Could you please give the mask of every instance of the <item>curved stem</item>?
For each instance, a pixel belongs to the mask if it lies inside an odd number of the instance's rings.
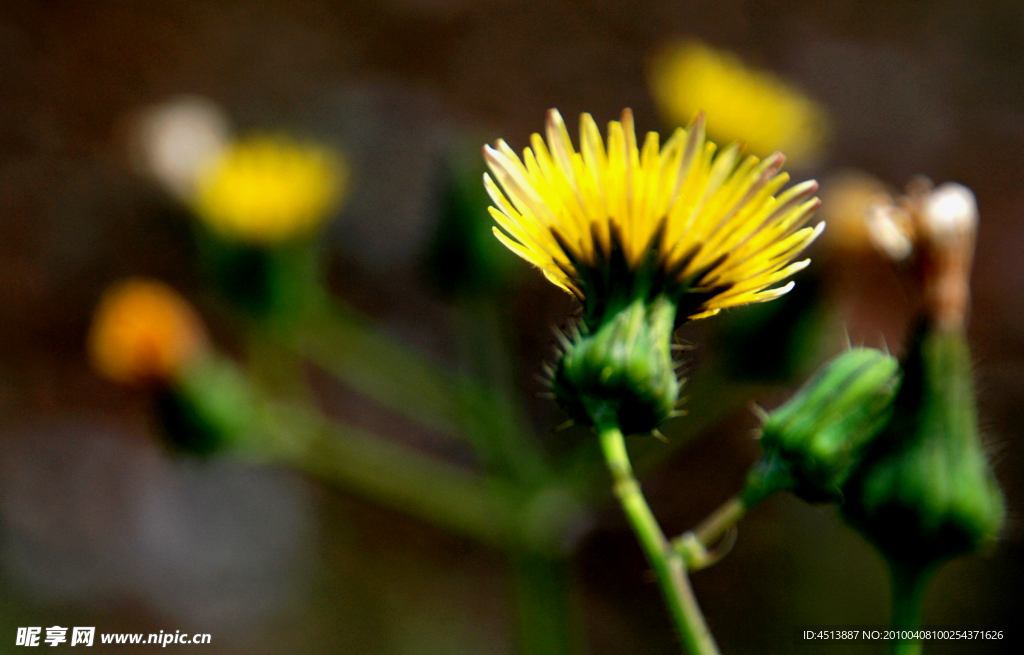
[[[723,536],[742,519],[748,507],[740,497],[734,497],[725,503],[701,523],[693,531],[699,541],[706,546],[712,545]]]
[[[748,506],[740,496],[736,496],[722,505],[692,530],[686,532],[672,540],[672,546],[683,558],[689,570],[693,571],[705,568],[717,562],[728,553],[735,541],[735,526],[745,515]],[[716,552],[710,552],[708,548],[717,545]]]
[[[614,422],[608,421],[596,426],[601,445],[614,485],[614,491],[641,545],[657,579],[671,616],[687,651],[693,655],[718,655],[717,647],[704,619],[690,585],[682,558],[671,546],[650,509],[634,476],[621,430]]]

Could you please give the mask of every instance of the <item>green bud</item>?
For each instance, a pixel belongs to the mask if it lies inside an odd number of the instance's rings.
[[[276,317],[289,320],[306,305],[318,299],[322,269],[320,245],[310,239],[291,240],[276,244],[256,244],[240,243],[227,239],[203,226],[196,226],[195,233],[197,248],[205,276],[214,288],[228,301],[259,318]]]
[[[868,445],[889,420],[900,383],[900,368],[896,359],[878,350],[867,348],[854,348],[843,353],[829,362],[785,404],[769,414],[764,422],[761,440],[765,455],[749,474],[744,500],[750,506],[776,490],[789,489],[808,502],[840,501],[843,496],[841,488]]]
[[[205,454],[223,449],[253,435],[258,426],[258,403],[249,381],[235,363],[225,358],[213,356],[201,360],[184,371],[158,397],[158,413],[164,433],[173,445],[189,452]]]
[[[922,330],[913,342],[905,366],[905,379],[896,402],[894,415],[844,489],[848,499],[843,508],[845,515],[895,564],[928,567],[992,541],[998,536],[1005,514],[1003,499],[979,439],[968,344],[961,328]]]
[[[564,351],[553,373],[552,390],[556,398],[578,424],[593,425],[598,413],[615,419],[626,434],[650,432],[671,415],[679,398],[679,384],[670,352],[676,314],[676,305],[664,296],[658,296],[649,303],[638,297],[617,312],[609,313],[593,332],[586,331],[563,343]]]

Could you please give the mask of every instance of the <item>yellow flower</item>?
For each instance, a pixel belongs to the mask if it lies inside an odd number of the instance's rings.
[[[287,138],[262,136],[235,143],[228,147],[218,160],[199,178],[196,208],[199,217],[214,231],[226,237],[257,245],[268,245],[292,238],[307,236],[323,223],[340,200],[347,182],[347,167],[337,155],[320,146],[295,142]]]
[[[177,375],[185,366],[201,357],[207,349],[207,335],[201,319],[191,305],[170,287],[160,282],[137,279],[131,279],[115,285],[105,292],[95,312],[88,340],[88,350],[94,366],[102,375],[118,382],[133,383],[152,381],[166,381]]]
[[[708,114],[708,131],[714,137],[726,142],[742,140],[754,154],[765,155],[777,150],[785,151],[793,162],[803,162],[814,159],[820,152],[827,132],[825,111],[801,92],[770,72],[750,69],[731,53],[717,51],[699,43],[689,42],[669,46],[653,59],[650,71],[650,81],[654,98],[664,116],[675,125],[687,124],[700,110]]]
[[[702,114],[688,130],[677,129],[661,148],[657,133],[649,132],[641,149],[637,144],[631,111],[626,109],[620,120],[609,123],[607,148],[591,115],[583,114],[580,121],[581,152],[576,153],[560,114],[554,109],[547,114],[547,143],[535,133],[521,160],[503,140],[483,150],[494,179],[485,173],[484,183],[496,206],[489,209],[503,231],[493,228],[497,237],[516,254],[540,268],[552,282],[575,295],[592,314],[590,305],[608,302],[606,297],[625,285],[627,295],[650,297],[665,293],[692,319],[712,315],[725,308],[770,300],[788,292],[794,285],[774,286],[810,263],[792,260],[820,234],[825,224],[803,227],[818,206],[815,181],[800,183],[775,196],[790,178],[780,171],[785,159],[779,152],[762,161],[753,156],[740,159],[738,146],[730,146],[716,156],[716,144],[705,140]]]

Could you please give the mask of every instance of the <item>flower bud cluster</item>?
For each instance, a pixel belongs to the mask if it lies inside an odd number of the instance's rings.
[[[952,183],[935,188],[922,177],[908,186],[908,195],[873,218],[888,217],[894,231],[898,218],[913,252],[924,295],[920,326],[899,369],[892,357],[866,349],[853,349],[832,361],[788,403],[765,418],[762,441],[766,455],[751,471],[744,499],[748,506],[775,491],[787,488],[808,501],[840,500],[845,517],[880,549],[896,570],[927,571],[943,561],[996,540],[1005,519],[1004,501],[979,436],[969,350],[964,329],[969,305],[968,285],[977,221],[977,207],[971,190]]]
[[[742,500],[749,507],[778,490],[789,490],[808,502],[841,502],[844,515],[892,561],[926,567],[996,540],[1005,516],[1002,496],[992,472],[978,432],[968,346],[962,330],[926,326],[917,334],[901,369],[895,359],[874,349],[854,348],[831,361],[787,403],[765,417],[761,440],[766,455],[750,471]]]

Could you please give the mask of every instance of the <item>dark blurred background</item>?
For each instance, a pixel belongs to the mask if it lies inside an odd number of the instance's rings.
[[[295,473],[226,460],[171,456],[154,437],[147,395],[97,378],[82,346],[93,308],[104,287],[126,275],[158,276],[205,308],[184,212],[155,183],[132,171],[130,123],[140,109],[185,93],[219,102],[240,131],[286,128],[342,146],[353,167],[352,194],[328,236],[332,288],[395,335],[445,364],[455,361],[448,299],[423,272],[439,219],[439,172],[446,157],[502,136],[520,150],[550,107],[560,108],[572,131],[581,110],[603,123],[632,106],[640,129],[663,129],[646,82],[646,64],[657,45],[694,37],[788,78],[823,105],[831,118],[831,139],[824,158],[793,176],[828,181],[842,169],[859,168],[899,190],[915,173],[963,183],[975,190],[981,215],[971,327],[982,423],[1010,509],[1009,525],[995,551],[954,561],[939,573],[925,604],[925,623],[1015,630],[1022,576],[1020,524],[1024,380],[1024,6],[1020,2],[700,1],[357,0],[349,2],[3,2],[0,15],[0,616],[0,651],[12,650],[17,625],[96,625],[99,632],[177,630],[212,633],[211,653],[507,653],[515,651],[515,624],[505,561],[499,554]],[[811,508],[788,496],[773,498],[745,519],[733,554],[694,578],[695,589],[724,653],[830,652],[837,647],[797,644],[793,625],[883,625],[887,616],[887,582],[882,560],[828,508]],[[582,633],[592,653],[673,652],[672,630],[638,548],[617,507],[609,503],[572,561]],[[854,342],[900,349],[912,308],[905,285],[879,255],[826,240],[816,245],[806,282],[828,310],[824,340],[837,345],[845,328]],[[666,532],[681,533],[737,490],[756,453],[754,416],[742,408],[671,458],[644,483]],[[506,299],[519,356],[515,378],[544,439],[563,418],[548,402],[532,400],[541,360],[550,354],[550,331],[573,310],[569,299],[526,268]],[[687,330],[698,345],[692,377],[729,341],[729,316]],[[403,429],[342,388],[326,396],[343,416],[385,431]],[[781,401],[806,371],[769,385],[756,400],[769,408]],[[926,652],[1007,652],[1008,643],[932,644]],[[428,442],[423,447],[458,460],[460,454]],[[859,643],[848,652],[884,652],[884,647]],[[758,338],[765,351],[778,346],[768,331]]]

